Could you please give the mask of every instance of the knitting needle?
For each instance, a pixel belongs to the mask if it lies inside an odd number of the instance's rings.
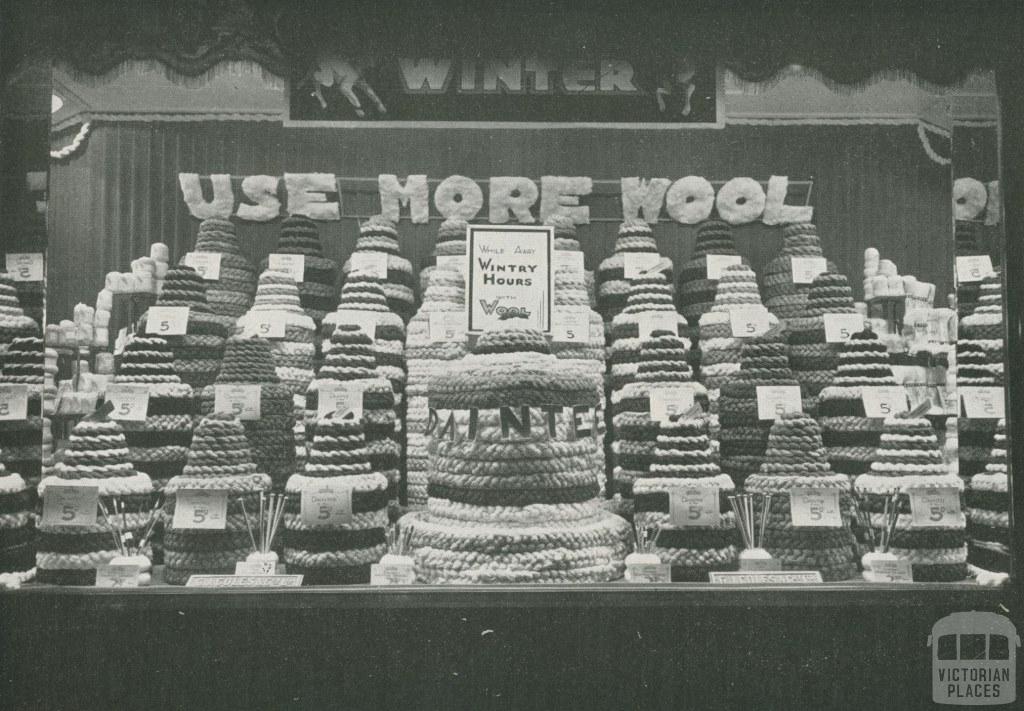
[[[257,519],[259,530],[259,536],[261,547],[259,550],[262,550],[262,543],[264,539],[263,527],[264,505],[264,493],[261,489],[260,494],[260,502],[259,515]]]
[[[759,540],[755,542],[757,547],[764,547],[766,527],[770,510],[772,495],[767,493],[762,499],[763,503],[762,519],[760,525]]]
[[[259,551],[253,533],[253,529],[244,504],[244,495],[239,497],[239,502],[241,506],[247,529],[252,545],[254,553]]]

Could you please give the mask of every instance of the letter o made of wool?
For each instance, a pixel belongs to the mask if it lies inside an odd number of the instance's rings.
[[[732,225],[746,224],[756,221],[763,213],[766,202],[766,194],[760,184],[755,179],[744,177],[736,177],[726,182],[719,191],[715,203],[719,215],[723,220]]]
[[[961,177],[953,181],[953,204],[954,218],[960,220],[972,220],[980,216],[985,207],[988,197],[985,185],[975,178]]]
[[[708,218],[711,214],[714,205],[715,197],[714,188],[708,180],[699,176],[686,176],[674,182],[669,188],[665,196],[666,211],[671,218],[683,224],[696,224]]]
[[[483,194],[481,189],[474,181],[467,177],[458,175],[446,177],[437,187],[434,196],[434,204],[439,213],[446,218],[460,218],[468,221],[474,219],[483,207]]]

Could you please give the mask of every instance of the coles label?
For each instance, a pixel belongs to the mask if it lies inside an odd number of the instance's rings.
[[[588,308],[570,308],[568,309],[558,309],[553,313],[552,326],[552,338],[554,342],[571,343],[585,343],[589,340],[590,312]]]
[[[105,398],[114,407],[109,416],[109,418],[120,421],[145,421],[148,413],[149,391],[146,385],[110,384],[106,389]]]
[[[825,313],[823,318],[826,343],[841,343],[847,341],[853,334],[864,330],[864,317],[857,313]]]
[[[97,522],[98,494],[98,485],[72,485],[55,482],[46,484],[43,494],[43,504],[42,525],[58,527],[63,526],[94,526]]]
[[[185,256],[184,261],[185,265],[192,267],[204,280],[217,280],[220,278],[221,258],[221,253],[211,252],[188,252]]]
[[[787,413],[797,413],[802,412],[802,404],[800,388],[798,385],[783,385],[779,386],[756,386],[758,414],[759,420],[775,420]]]
[[[741,264],[741,257],[737,255],[708,254],[706,258],[706,277],[710,280],[720,280],[724,270],[730,266]]]
[[[242,384],[237,385],[221,384],[215,384],[215,393],[214,412],[230,413],[241,420],[259,420],[261,416],[261,386]]]
[[[902,412],[906,411],[908,402],[906,390],[901,386],[863,386],[861,396],[866,418],[887,418]]]
[[[268,269],[287,273],[298,283],[304,281],[305,263],[305,255],[297,254],[291,254],[271,253],[268,258]]]
[[[189,307],[178,307],[154,306],[149,308],[146,319],[146,334],[165,336],[186,334],[189,317]]]
[[[827,267],[827,263],[825,257],[791,257],[791,262],[793,281],[794,284],[811,284],[818,275],[826,271]]]
[[[42,253],[6,253],[6,270],[11,279],[15,281],[44,281],[44,261]]]
[[[176,529],[197,529],[220,530],[226,528],[226,519],[228,499],[228,492],[224,490],[209,490],[183,489],[175,493],[175,508],[172,526]]]
[[[942,488],[912,489],[908,491],[910,502],[912,518],[912,526],[917,527],[954,527],[962,524],[961,515],[960,495],[958,489],[951,487],[940,487]]]
[[[982,281],[986,277],[994,273],[990,255],[972,255],[970,256],[960,256],[956,257],[956,269],[957,281],[961,283],[978,282]]]
[[[1005,394],[1002,387],[982,387],[972,386],[970,387],[960,387],[959,391],[963,401],[965,416],[970,419],[1001,419],[1005,417]]]
[[[644,339],[648,338],[656,331],[666,331],[674,334],[678,334],[678,317],[675,311],[650,311],[639,313],[638,320],[639,338]]]
[[[28,385],[0,384],[0,421],[19,421],[27,419],[28,405]]]
[[[671,524],[677,527],[716,527],[721,520],[718,487],[708,486],[688,486],[670,490],[669,496]]]
[[[694,406],[694,394],[692,388],[683,385],[681,386],[662,386],[650,388],[649,397],[649,415],[652,420],[661,423],[668,422],[671,417],[684,414]]]
[[[466,332],[466,314],[461,311],[445,311],[441,312],[429,312],[429,337],[432,342],[455,342],[465,340]]]
[[[840,499],[840,493],[838,489],[817,488],[793,488],[790,492],[790,498],[791,516],[794,527],[830,527],[838,528],[842,526],[842,522],[839,505]]]
[[[310,527],[331,527],[352,524],[352,486],[343,480],[343,477],[338,477],[302,490],[300,505],[303,524]]]
[[[626,252],[624,255],[624,278],[628,280],[638,278],[657,266],[661,260],[660,254],[653,252]]]
[[[762,308],[739,308],[730,310],[730,320],[732,335],[737,338],[747,338],[759,336],[767,332],[770,326],[768,312]]]
[[[351,258],[351,273],[360,272],[375,278],[386,280],[388,273],[388,253],[371,251],[357,251],[352,253]]]
[[[365,381],[355,380],[353,381],[342,381],[321,385],[318,392],[317,409],[317,418],[325,418],[333,413],[336,418],[361,420],[363,415],[363,395],[366,385]]]

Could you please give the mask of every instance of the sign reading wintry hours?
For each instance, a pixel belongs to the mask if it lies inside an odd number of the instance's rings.
[[[523,324],[546,333],[551,332],[554,282],[553,258],[554,228],[549,226],[515,226],[469,225],[467,229],[467,252],[469,256],[469,268],[467,298],[468,331],[473,332],[487,331],[510,319],[521,319]]]

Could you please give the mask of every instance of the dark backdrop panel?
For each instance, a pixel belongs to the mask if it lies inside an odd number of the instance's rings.
[[[147,254],[150,242],[165,241],[175,261],[192,245],[198,222],[188,214],[177,185],[178,172],[228,172],[234,175],[324,171],[343,176],[425,173],[433,179],[461,173],[482,182],[492,175],[587,175],[599,181],[634,175],[675,178],[695,173],[713,180],[745,175],[763,180],[773,174],[815,179],[812,200],[825,251],[854,283],[855,294],[860,298],[864,248],[875,246],[904,272],[937,284],[941,295],[951,290],[953,267],[949,169],[929,160],[912,126],[871,126],[729,127],[723,130],[641,131],[624,130],[374,129],[286,128],[276,123],[128,123],[97,126],[82,153],[51,168],[50,318],[68,318],[75,302],[93,303],[108,270],[127,270],[131,259]],[[779,251],[780,230],[757,223],[736,229],[738,245],[758,271]],[[594,268],[612,249],[618,221],[612,220],[579,228],[588,268]],[[689,257],[696,228],[667,221],[655,228],[662,251],[678,262]],[[431,251],[438,222],[417,226],[404,219],[400,227],[404,252],[418,267]],[[320,224],[328,255],[341,260],[351,251],[357,232],[356,219]],[[249,253],[256,260],[274,248],[280,220],[269,223],[238,223]],[[366,215],[379,209],[374,194],[346,195],[343,213]],[[597,218],[621,215],[618,198],[593,196],[583,199]]]

